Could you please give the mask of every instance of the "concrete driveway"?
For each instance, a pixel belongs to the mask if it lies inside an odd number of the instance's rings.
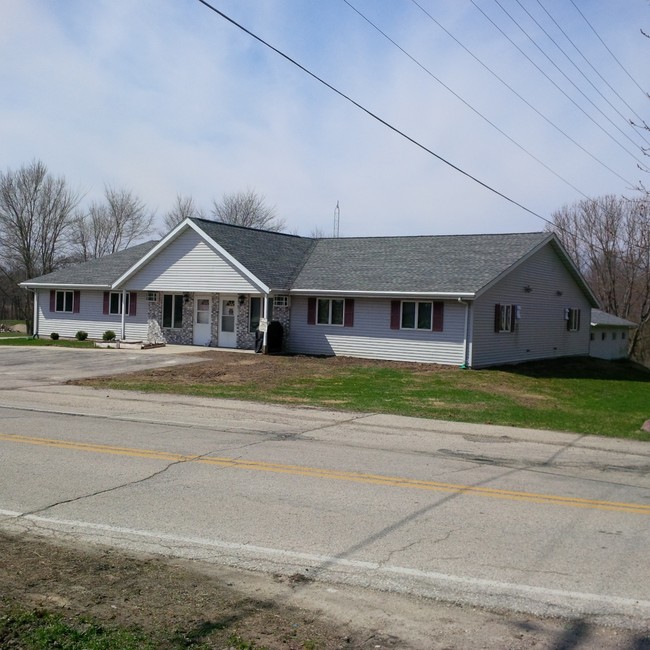
[[[198,356],[197,352],[204,352],[206,348],[194,348],[186,346],[167,346],[148,350],[93,349],[49,347],[45,348],[35,347],[0,347],[0,389],[22,388],[37,385],[59,383],[74,379],[130,372],[139,370],[201,362],[206,357]]]

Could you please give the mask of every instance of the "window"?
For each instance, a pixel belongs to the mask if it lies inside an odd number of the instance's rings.
[[[614,330],[612,333],[612,340],[616,340],[617,336],[616,338],[616,333]]]
[[[521,309],[519,305],[507,305],[495,304],[495,324],[494,328],[496,333],[507,332],[514,333],[517,328],[517,322],[521,317]]]
[[[123,295],[122,292],[111,292],[109,300],[109,315],[122,315],[122,299]],[[130,295],[128,292],[126,295],[126,314],[128,315],[130,312],[129,308],[130,306]]]
[[[57,290],[56,293],[55,312],[67,312],[72,313],[74,308],[74,291],[69,291]]]
[[[342,299],[327,299],[319,298],[317,302],[317,324],[338,325],[342,326],[344,323],[344,305],[345,301]]]
[[[261,316],[261,312],[262,300],[260,297],[250,297],[249,322],[249,332],[255,332],[259,327],[260,320]]]
[[[163,295],[163,327],[168,328],[177,329],[182,327],[183,311],[183,295],[168,295]]]
[[[275,295],[273,301],[273,306],[276,307],[288,307],[289,305],[289,296],[287,295]]]
[[[606,332],[602,332],[601,335],[601,340],[604,341],[606,340]]]
[[[354,327],[354,311],[355,303],[354,299],[336,299],[309,297],[307,303],[307,324],[312,325],[318,324],[325,325],[334,325],[348,327]]]
[[[581,309],[566,308],[565,311],[565,319],[567,323],[567,331],[580,331],[580,323]]]
[[[146,301],[151,302],[158,302],[158,292],[148,291],[146,294]]]
[[[624,340],[627,338],[627,333],[623,330],[621,333],[621,339]]]
[[[409,329],[432,330],[432,302],[416,302],[402,301],[401,329]]]

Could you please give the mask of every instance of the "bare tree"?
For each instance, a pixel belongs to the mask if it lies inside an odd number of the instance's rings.
[[[80,199],[78,194],[69,189],[63,177],[56,178],[49,174],[45,165],[40,161],[35,161],[15,171],[0,172],[0,260],[5,270],[12,269],[22,276],[19,281],[48,273],[56,269],[65,258],[66,236],[73,219],[73,213]]]
[[[166,234],[187,218],[205,218],[203,211],[195,205],[193,198],[190,196],[185,196],[177,194],[175,202],[172,208],[167,212],[163,218],[163,228],[160,234],[164,235]]]
[[[84,214],[76,215],[74,222],[74,228],[71,241],[76,259],[87,260],[105,256],[123,250],[151,232],[154,218],[154,214],[148,211],[144,203],[128,189],[118,189],[106,186],[104,203],[92,202]]]
[[[647,347],[650,336],[650,242],[650,205],[647,199],[630,199],[609,195],[593,199],[585,199],[571,206],[565,206],[553,214],[554,230],[591,285],[604,310],[608,312],[635,322],[639,325],[630,340],[630,354],[641,361],[648,353]]]
[[[212,215],[215,221],[248,227],[269,230],[275,232],[282,232],[286,230],[286,223],[284,219],[278,218],[273,207],[266,205],[265,197],[252,190],[248,190],[223,195],[221,202],[213,201]]]

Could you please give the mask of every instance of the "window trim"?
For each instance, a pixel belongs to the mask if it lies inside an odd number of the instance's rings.
[[[343,327],[345,322],[345,298],[317,298],[316,307],[316,324],[319,325],[341,327]],[[333,306],[335,302],[341,303],[341,319],[340,323],[332,321],[334,311]],[[327,302],[327,323],[320,320],[321,311],[320,307],[321,303]]]
[[[259,328],[259,324],[262,318],[262,298],[258,296],[251,296],[249,299],[249,332],[252,333],[256,332]],[[253,313],[253,301],[258,301],[259,305],[257,317],[257,324],[258,325],[254,326]]]
[[[54,311],[57,313],[75,313],[74,306],[75,308],[75,292],[72,290],[55,290],[55,300],[54,304],[55,308]],[[62,301],[62,307],[63,308],[59,309],[59,297],[61,294],[63,296]],[[69,293],[69,309],[66,308],[68,301],[67,299]]]
[[[517,325],[521,318],[521,306],[517,304],[505,304],[495,303],[494,328],[494,333],[515,333],[518,329]]]
[[[174,330],[182,329],[183,323],[183,316],[184,298],[183,294],[173,293],[168,294],[163,294],[161,319],[162,321],[162,327],[165,329],[176,329]],[[170,325],[165,325],[165,303],[168,296],[171,300]],[[176,323],[176,313],[178,309],[180,313],[180,322]],[[177,304],[178,300],[180,300],[180,310]]]
[[[285,294],[278,294],[273,297],[273,307],[285,308],[290,306],[289,299],[289,295]]]
[[[581,325],[581,309],[577,308],[565,308],[565,318],[567,325],[566,327],[568,332],[576,332],[580,331]]]
[[[404,300],[400,302],[400,330],[417,331],[433,331],[434,311],[434,305],[433,301],[422,301]],[[415,304],[414,319],[414,323],[413,327],[408,327],[404,325],[404,304]],[[420,327],[420,311],[421,305],[428,305],[430,309],[429,314],[429,327]]]
[[[120,316],[122,315],[122,306],[123,296],[122,292],[118,291],[119,292],[109,292],[109,308],[108,313],[109,315]],[[128,291],[126,294],[126,315],[130,315],[131,303],[130,297],[130,293]],[[114,296],[117,296],[116,305],[118,311],[114,311],[113,308]]]

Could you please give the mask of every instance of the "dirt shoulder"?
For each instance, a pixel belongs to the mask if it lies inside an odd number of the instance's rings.
[[[103,626],[143,631],[159,648],[235,648],[280,650],[358,648],[364,650],[372,648],[513,648],[650,648],[650,637],[634,632],[594,627],[584,620],[572,621],[541,619],[525,615],[491,612],[391,594],[314,583],[300,575],[287,578],[231,569],[219,566],[151,557],[136,557],[108,548],[66,543],[27,535],[17,536],[0,533],[0,618],[15,608],[58,613],[70,622],[89,617]]]

